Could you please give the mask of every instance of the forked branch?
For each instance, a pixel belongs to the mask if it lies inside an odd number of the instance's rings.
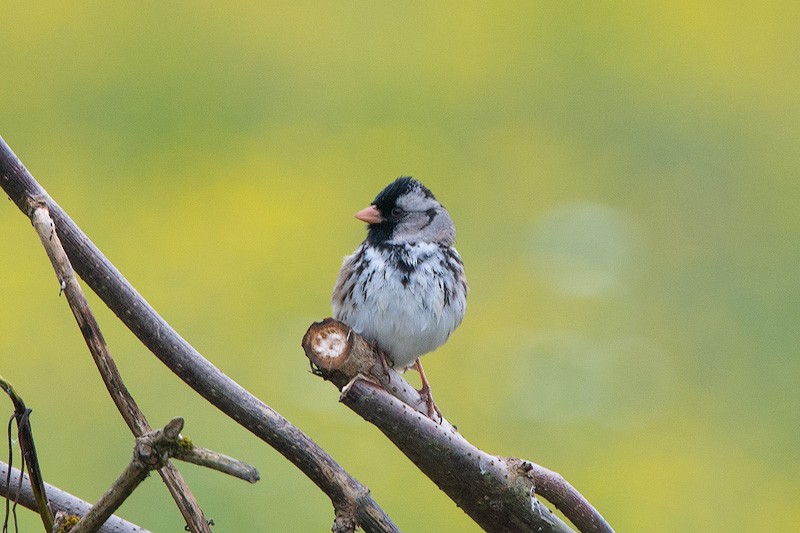
[[[425,403],[417,391],[392,369],[385,369],[378,361],[378,354],[367,341],[344,324],[331,318],[311,325],[304,338],[302,344],[316,374],[333,383],[341,392],[340,400],[380,430],[460,507],[483,528],[489,531],[539,531],[558,532],[572,530],[538,500],[538,495],[553,503],[581,532],[608,533],[614,531],[587,500],[558,474],[529,461],[491,455],[473,446],[445,419],[434,421],[428,417]]]
[[[196,452],[191,444],[187,444],[180,434],[184,424],[183,418],[175,418],[162,429],[148,432],[137,438],[132,459],[123,472],[84,517],[71,529],[69,533],[89,533],[97,530],[125,500],[141,482],[145,480],[151,470],[164,468],[168,463],[170,458],[186,458]],[[225,471],[252,483],[258,480],[259,476],[255,468],[225,456],[212,457],[216,454],[206,449],[203,454],[206,459],[205,465],[215,469]],[[218,458],[222,458],[221,465]]]

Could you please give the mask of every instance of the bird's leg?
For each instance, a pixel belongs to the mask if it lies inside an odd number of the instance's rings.
[[[434,413],[436,413],[440,420],[443,418],[441,412],[433,399],[430,386],[422,366],[419,357],[415,361],[415,366],[420,375],[422,386],[422,388],[418,391],[423,399],[426,403],[428,411],[428,416],[434,421]]]

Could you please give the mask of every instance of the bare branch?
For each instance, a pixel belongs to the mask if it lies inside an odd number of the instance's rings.
[[[5,496],[18,502],[26,508],[36,511],[36,504],[30,484],[30,480],[27,474],[22,474],[17,468],[10,468],[10,483],[6,484],[6,480],[9,472],[9,467],[5,462],[0,462],[0,496]],[[45,483],[46,491],[50,505],[54,512],[62,511],[70,515],[82,516],[89,512],[91,504],[52,485]],[[148,530],[113,515],[98,529],[99,533],[144,533]],[[22,485],[18,497],[17,490],[20,483],[20,477],[22,477]]]
[[[176,448],[172,452],[172,457],[180,460],[209,468],[238,478],[251,483],[256,483],[260,478],[259,472],[254,467],[236,459],[209,449],[195,446],[187,436],[178,441]]]
[[[46,203],[46,198],[29,199],[28,214],[53,266],[57,276],[61,290],[66,297],[81,332],[109,393],[118,409],[134,436],[139,437],[149,433],[151,429],[145,417],[125,385],[107,346],[99,326],[74,273],[57,233],[55,224],[51,218]],[[166,463],[159,468],[159,472],[185,520],[193,532],[210,533],[210,528],[197,501],[182,476],[172,464]]]
[[[35,180],[4,141],[0,137],[0,186],[25,214],[33,199],[45,202],[56,225],[58,234],[74,269],[131,331],[171,370],[208,401],[274,448],[294,464],[331,499],[336,513],[335,528],[339,531],[351,531],[358,524],[368,532],[399,531],[371,496],[367,487],[351,476],[320,447],[285,418],[243,388],[205,359],[167,323],[130,284]]]
[[[585,497],[559,474],[539,465],[517,458],[505,458],[511,468],[527,475],[535,485],[536,492],[552,503],[555,507],[565,514],[581,532],[593,532],[604,533],[613,531],[610,526],[601,515],[588,501]]]
[[[483,528],[492,531],[571,531],[568,527],[537,500],[536,496],[542,496],[558,507],[582,532],[612,532],[611,527],[580,493],[555,473],[528,461],[491,455],[473,446],[446,420],[434,421],[428,417],[425,404],[417,391],[392,369],[383,369],[372,346],[343,323],[330,319],[311,325],[303,340],[303,347],[317,374],[335,384],[341,391],[341,401],[379,429],[460,507]]]

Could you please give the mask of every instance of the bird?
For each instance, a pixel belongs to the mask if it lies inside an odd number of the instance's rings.
[[[449,213],[428,188],[410,176],[401,176],[384,188],[369,206],[356,213],[355,218],[368,224],[366,238],[353,253],[344,258],[332,295],[333,318],[342,322],[377,347],[382,361],[402,371],[415,366],[420,375],[422,386],[419,394],[426,403],[429,417],[434,420],[434,413],[441,414],[432,397],[430,386],[419,357],[441,347],[461,323],[465,315],[468,287],[462,260],[455,246],[455,226]]]

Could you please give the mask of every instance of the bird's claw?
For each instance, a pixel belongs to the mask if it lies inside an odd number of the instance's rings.
[[[428,416],[432,421],[437,421],[433,414],[437,415],[439,422],[443,419],[441,411],[435,403],[433,399],[431,391],[429,386],[425,387],[424,387],[418,391],[422,400],[426,403]]]
[[[385,353],[380,347],[376,347],[378,355],[378,359],[380,363],[382,371],[386,379],[386,382],[389,383],[391,382],[391,374],[389,370],[390,366]]]

